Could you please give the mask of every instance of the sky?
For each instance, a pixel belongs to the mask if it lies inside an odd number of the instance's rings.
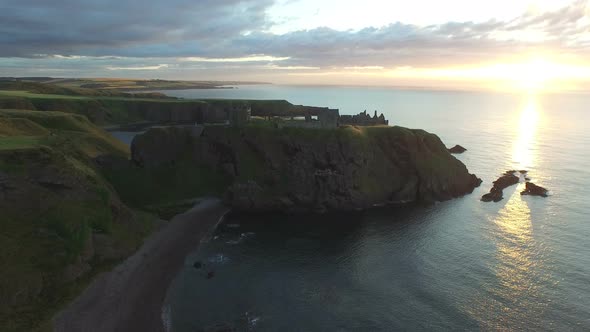
[[[282,84],[327,84],[536,90],[584,90],[590,88],[590,0],[501,0],[487,1],[465,0],[360,0],[170,0],[166,1],[126,0],[1,0],[0,5],[0,76],[99,77],[261,81]]]

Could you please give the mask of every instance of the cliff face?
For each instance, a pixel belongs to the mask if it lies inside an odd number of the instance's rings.
[[[233,184],[227,189],[226,200],[233,208],[246,210],[315,211],[361,209],[393,203],[443,201],[472,192],[482,181],[470,173],[464,165],[450,154],[437,136],[421,130],[414,130],[398,127],[370,127],[362,129],[351,127],[329,130],[287,128],[277,129],[248,127],[240,129],[210,126],[205,129],[200,137],[194,137],[189,130],[178,128],[153,129],[135,139],[132,145],[132,159],[138,164],[147,168],[189,160],[196,165],[204,165],[221,172],[233,179]]]

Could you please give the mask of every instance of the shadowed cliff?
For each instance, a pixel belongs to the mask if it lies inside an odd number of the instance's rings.
[[[238,210],[257,211],[275,210],[292,212],[364,209],[376,206],[398,203],[443,201],[470,193],[482,182],[477,177],[469,173],[465,165],[451,155],[437,136],[421,130],[412,130],[400,127],[345,127],[333,130],[289,128],[278,129],[258,127],[232,128],[217,126],[209,126],[197,136],[191,129],[174,127],[153,129],[135,139],[132,145],[132,160],[143,169],[157,168],[166,165],[194,165],[195,171],[204,167],[222,174],[231,179],[231,184],[227,189],[225,197],[227,203]]]

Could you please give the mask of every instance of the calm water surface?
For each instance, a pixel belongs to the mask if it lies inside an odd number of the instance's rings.
[[[186,97],[285,99],[297,104],[340,108],[343,115],[366,110],[384,112],[391,124],[424,129],[438,134],[447,145],[461,144],[470,151],[458,157],[485,182],[472,195],[427,207],[411,207],[374,211],[353,215],[336,215],[309,217],[231,217],[198,252],[190,255],[169,292],[167,308],[173,331],[194,331],[223,322],[243,331],[380,331],[403,330],[544,330],[577,331],[590,330],[590,95],[518,95],[486,93],[409,91],[375,88],[247,86],[234,90],[165,91],[171,95]],[[507,169],[527,169],[533,181],[552,190],[550,198],[520,197],[523,184],[505,190],[505,199],[497,204],[480,202],[479,197],[490,189],[492,182]],[[192,267],[197,260],[205,263],[203,270]],[[214,271],[214,277],[207,279],[208,271]]]

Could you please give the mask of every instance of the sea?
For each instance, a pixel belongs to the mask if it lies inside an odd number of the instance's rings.
[[[590,94],[515,93],[413,90],[365,87],[251,85],[233,89],[162,91],[168,95],[187,98],[285,99],[295,104],[339,108],[341,114],[356,114],[362,111],[383,113],[392,125],[424,129],[438,135],[449,148],[458,143],[469,150],[457,157],[484,182],[481,187],[461,198],[428,206],[408,206],[355,213],[307,216],[263,215],[253,216],[231,215],[197,251],[190,254],[168,292],[165,310],[172,331],[194,331],[232,328],[238,331],[368,331],[481,330],[590,331]],[[484,203],[479,199],[506,170],[527,170],[532,181],[550,190],[548,198],[520,196],[524,183],[508,188],[500,203]]]

